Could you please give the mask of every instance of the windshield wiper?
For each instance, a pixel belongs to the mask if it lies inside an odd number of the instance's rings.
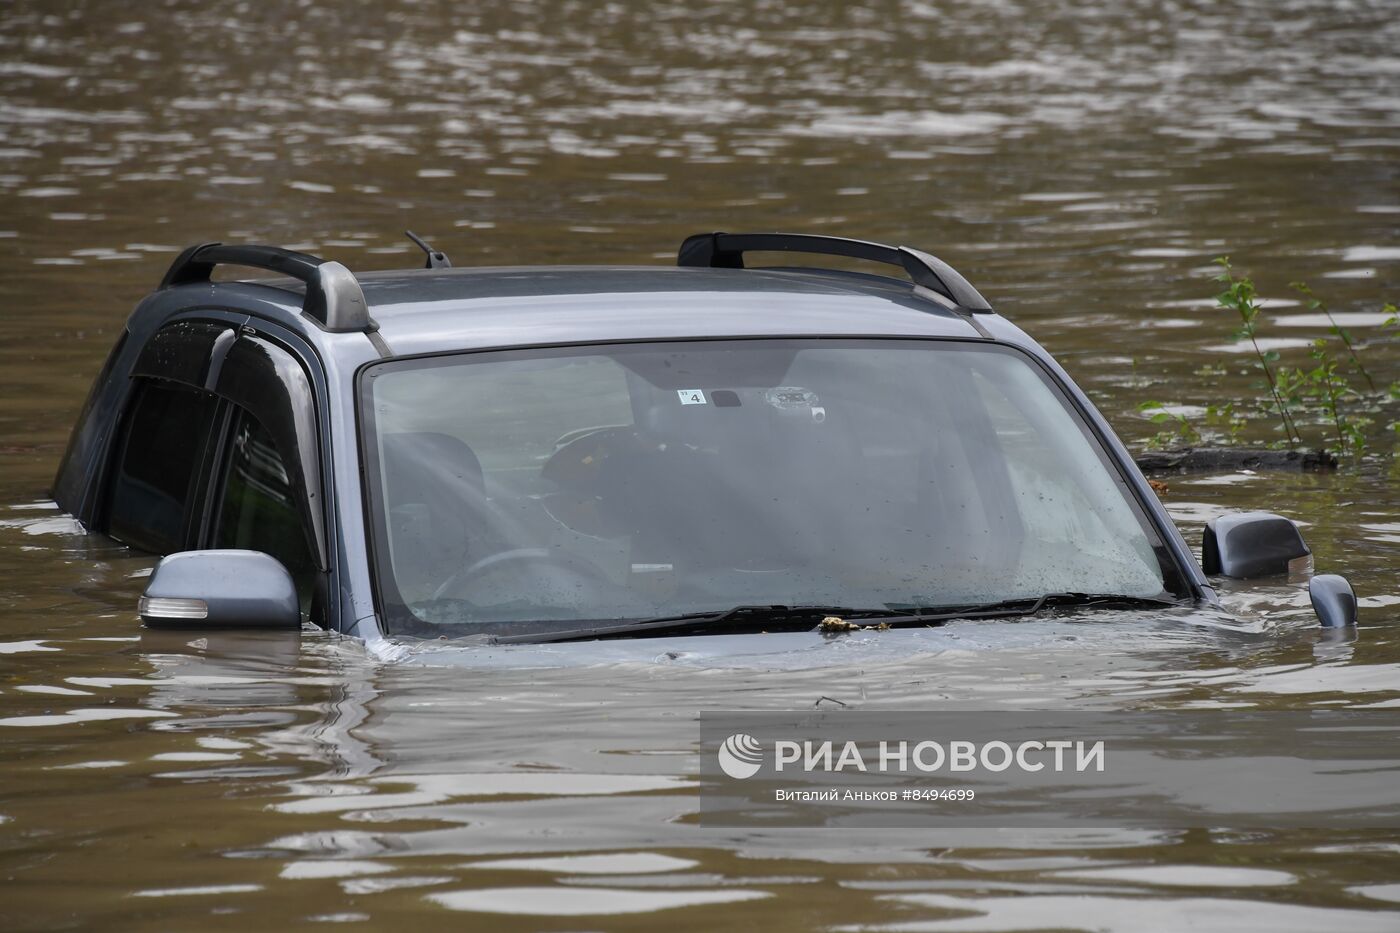
[[[496,644],[559,642],[577,640],[587,640],[621,636],[625,637],[644,636],[658,633],[739,624],[759,625],[797,622],[802,624],[831,615],[837,615],[844,619],[866,618],[868,613],[903,618],[907,613],[895,610],[866,610],[861,612],[845,607],[823,606],[739,605],[726,610],[698,612],[626,621],[559,631],[495,636],[490,639]]]
[[[1183,605],[1179,600],[1159,597],[1144,597],[1116,594],[1097,594],[1070,592],[1056,592],[1034,597],[1027,597],[987,603],[958,606],[946,606],[910,609],[903,613],[916,621],[1014,617],[1034,615],[1046,608],[1118,609],[1127,608],[1173,608]]]
[[[923,625],[958,619],[999,618],[1031,616],[1049,607],[1103,608],[1154,608],[1180,606],[1176,600],[1110,594],[1050,593],[1045,595],[978,604],[929,607],[856,609],[834,606],[741,605],[720,611],[690,613],[561,630],[511,635],[492,635],[482,637],[489,644],[535,644],[681,633],[697,629],[730,628],[740,626],[777,626],[799,630],[828,616],[835,616],[845,622],[866,623],[889,627]]]

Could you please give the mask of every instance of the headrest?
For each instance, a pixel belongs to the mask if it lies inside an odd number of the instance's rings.
[[[441,495],[458,501],[473,500],[481,495],[483,488],[482,468],[479,459],[467,444],[457,437],[437,432],[403,432],[382,436],[386,490],[391,506],[408,502],[431,502]]]

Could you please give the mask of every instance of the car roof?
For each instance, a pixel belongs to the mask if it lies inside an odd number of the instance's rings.
[[[662,266],[533,266],[395,270],[357,274],[369,311],[394,356],[496,347],[654,339],[816,335],[978,338],[984,335],[963,315],[921,295],[906,282],[881,276],[835,270],[690,268]],[[297,315],[308,335],[316,332],[316,324],[298,313],[301,282],[281,280],[245,283],[265,301],[280,292],[278,303]]]

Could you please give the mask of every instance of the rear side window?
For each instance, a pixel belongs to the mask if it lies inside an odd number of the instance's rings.
[[[110,535],[134,547],[164,555],[184,546],[187,512],[217,403],[212,395],[167,383],[150,381],[141,383],[126,422],[108,499],[107,524]]]
[[[304,612],[309,610],[315,572],[306,529],[297,506],[297,498],[287,470],[271,436],[253,416],[240,411],[228,448],[214,544],[218,548],[236,548],[262,551],[276,558],[287,568],[296,583]]]

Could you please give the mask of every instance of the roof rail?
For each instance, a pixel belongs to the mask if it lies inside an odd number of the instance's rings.
[[[717,232],[690,236],[681,244],[677,261],[678,266],[733,268],[744,268],[743,253],[758,251],[793,252],[824,254],[865,260],[903,267],[915,284],[931,290],[949,301],[959,309],[970,313],[992,313],[991,306],[964,277],[942,260],[925,252],[905,247],[895,247],[867,241],[820,235],[775,233],[737,234]]]
[[[161,289],[182,285],[209,282],[214,268],[219,265],[240,265],[279,273],[304,282],[307,290],[301,311],[330,332],[365,332],[377,330],[377,324],[370,318],[366,301],[359,283],[352,272],[343,264],[296,251],[261,245],[228,245],[215,242],[198,244],[183,251],[174,261],[160,284]]]

